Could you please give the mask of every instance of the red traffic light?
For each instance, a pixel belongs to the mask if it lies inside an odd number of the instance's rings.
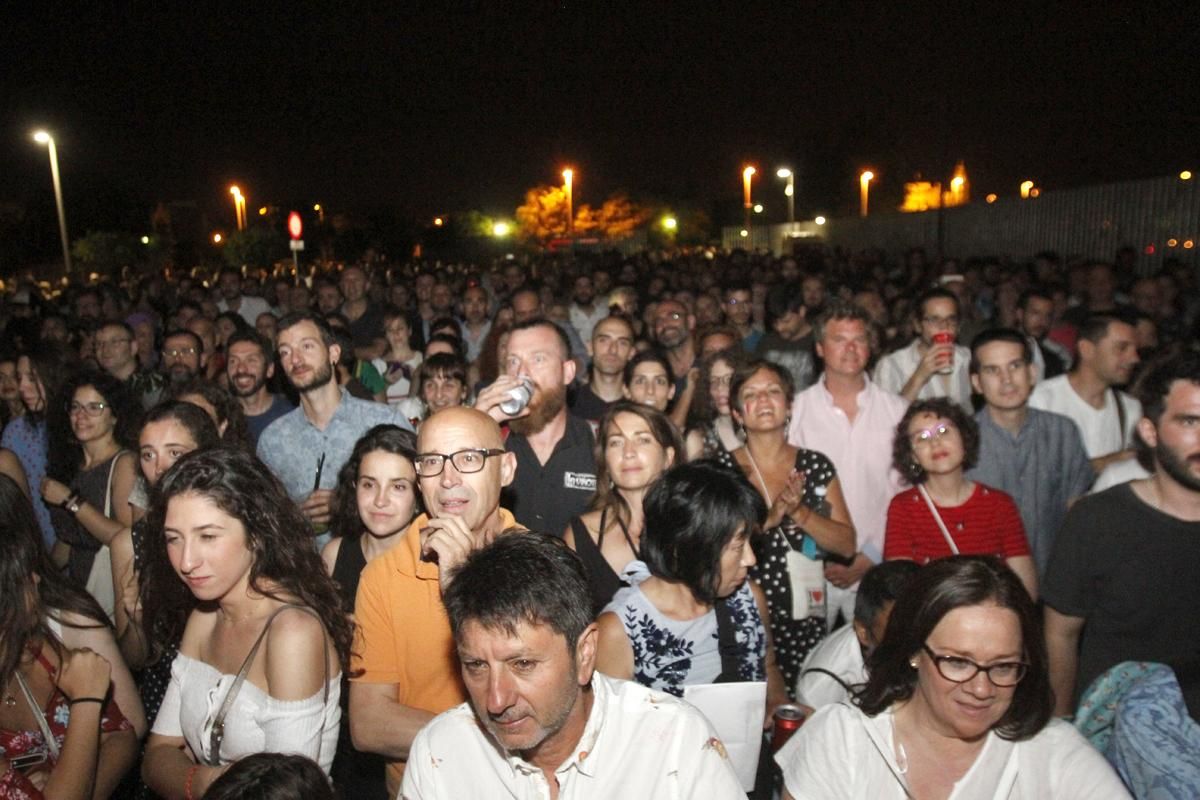
[[[291,239],[297,240],[301,239],[303,226],[300,214],[294,211],[289,213],[287,224],[288,231]]]

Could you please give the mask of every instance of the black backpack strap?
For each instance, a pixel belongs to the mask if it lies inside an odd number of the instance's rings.
[[[718,649],[721,660],[721,673],[714,682],[718,683],[731,682],[738,682],[742,680],[739,669],[739,647],[736,640],[734,621],[728,603],[729,598],[723,598],[716,601],[714,608],[717,623]]]

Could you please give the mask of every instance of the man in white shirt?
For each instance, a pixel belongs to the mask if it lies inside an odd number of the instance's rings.
[[[795,396],[788,436],[789,444],[819,451],[828,457],[836,468],[855,529],[859,551],[849,567],[827,562],[828,619],[832,625],[840,611],[847,620],[853,615],[854,588],[868,568],[882,560],[888,502],[901,488],[901,477],[891,466],[895,430],[907,407],[907,401],[872,382],[865,369],[870,357],[870,319],[863,309],[841,300],[831,303],[813,328],[816,353],[825,363],[824,373],[813,385]]]
[[[908,560],[893,560],[876,565],[867,571],[860,584],[855,601],[853,624],[844,626],[826,638],[810,652],[805,660],[795,688],[796,701],[815,710],[848,699],[852,690],[866,682],[865,660],[882,640],[893,606],[909,580],[920,568],[915,562]]]
[[[238,313],[247,323],[249,327],[254,327],[258,316],[263,313],[271,310],[269,304],[262,298],[242,294],[243,279],[239,269],[232,267],[224,267],[219,274],[218,289],[221,297],[216,304],[220,312],[232,311]]]
[[[918,399],[948,398],[972,413],[969,371],[970,350],[955,343],[959,330],[960,314],[958,297],[946,289],[936,288],[924,293],[918,300],[913,327],[916,337],[908,346],[882,357],[875,368],[874,380],[883,389],[898,394],[910,403]]]
[[[1136,399],[1116,388],[1127,383],[1135,366],[1139,363],[1134,326],[1119,315],[1096,314],[1087,317],[1079,327],[1077,364],[1070,373],[1046,380],[1036,386],[1029,402],[1030,407],[1058,413],[1073,419],[1079,427],[1087,454],[1097,476],[1113,463],[1134,458],[1133,431],[1142,415],[1142,407]]]
[[[400,794],[406,800],[469,797],[506,798],[745,798],[722,745],[701,713],[677,698],[594,671],[598,635],[581,560],[558,540],[540,533],[509,533],[467,557],[442,593],[470,701],[439,715],[416,734]]]
[[[586,342],[591,340],[594,329],[598,322],[609,315],[609,311],[606,297],[596,297],[592,277],[588,275],[581,275],[575,278],[573,286],[573,301],[568,310],[570,323],[579,335],[580,339]]]

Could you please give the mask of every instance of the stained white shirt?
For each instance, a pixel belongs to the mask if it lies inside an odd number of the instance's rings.
[[[1122,430],[1117,406],[1112,389],[1104,392],[1104,405],[1099,410],[1079,396],[1069,382],[1068,375],[1064,374],[1044,381],[1036,385],[1029,401],[1031,407],[1061,414],[1073,420],[1079,428],[1088,457],[1094,459],[1132,446],[1134,429],[1142,416],[1142,407],[1139,401],[1124,392],[1119,392],[1124,413],[1124,425]]]
[[[785,786],[795,800],[828,800],[870,798],[874,800],[905,800],[905,772],[896,756],[892,711],[886,711],[870,718],[849,704],[841,703],[819,710],[774,756],[782,770]],[[993,732],[988,734],[983,748],[950,794],[950,800],[1127,800],[1130,796],[1110,764],[1069,724],[1056,719],[1031,738],[1018,742],[1006,741]]]
[[[745,794],[712,728],[700,712],[678,698],[629,682],[594,673],[592,683],[594,701],[588,721],[573,754],[555,770],[560,800],[654,798],[658,800],[682,798],[745,799]],[[480,724],[468,702],[438,716],[419,732],[411,747],[400,795],[405,800],[476,798],[530,800],[550,797],[549,785],[542,770],[500,746]]]
[[[949,374],[934,374],[919,390],[917,400],[924,400],[945,397],[961,406],[969,413],[973,413],[969,375],[970,350],[960,345],[955,345],[953,367]],[[919,349],[921,339],[917,338],[906,347],[881,357],[875,369],[874,380],[883,389],[898,394],[917,369],[923,356]]]

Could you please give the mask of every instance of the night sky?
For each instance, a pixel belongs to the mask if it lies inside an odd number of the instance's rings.
[[[1012,193],[1027,176],[1046,189],[1159,175],[1200,167],[1200,36],[1192,4],[1119,4],[1085,13],[1006,3],[989,12],[972,3],[947,4],[945,9],[884,8],[885,3],[524,3],[380,4],[419,12],[357,8],[350,4],[259,4],[162,3],[79,10],[70,4],[33,3],[6,13],[0,153],[0,204],[53,209],[45,151],[27,138],[34,125],[49,127],[57,137],[73,235],[86,227],[145,226],[145,210],[159,200],[197,202],[216,219],[233,215],[227,187],[235,181],[248,193],[250,207],[320,202],[332,210],[365,214],[381,208],[424,216],[467,208],[510,214],[527,186],[553,182],[567,163],[577,168],[576,202],[597,202],[620,188],[639,198],[702,208],[730,221],[739,215],[741,164],[756,163],[764,177],[754,190],[776,220],[784,214],[780,164],[798,170],[797,214],[838,213],[854,208],[859,167],[875,169],[879,202],[899,203],[903,182],[920,173],[938,180],[964,159],[974,192]]]

